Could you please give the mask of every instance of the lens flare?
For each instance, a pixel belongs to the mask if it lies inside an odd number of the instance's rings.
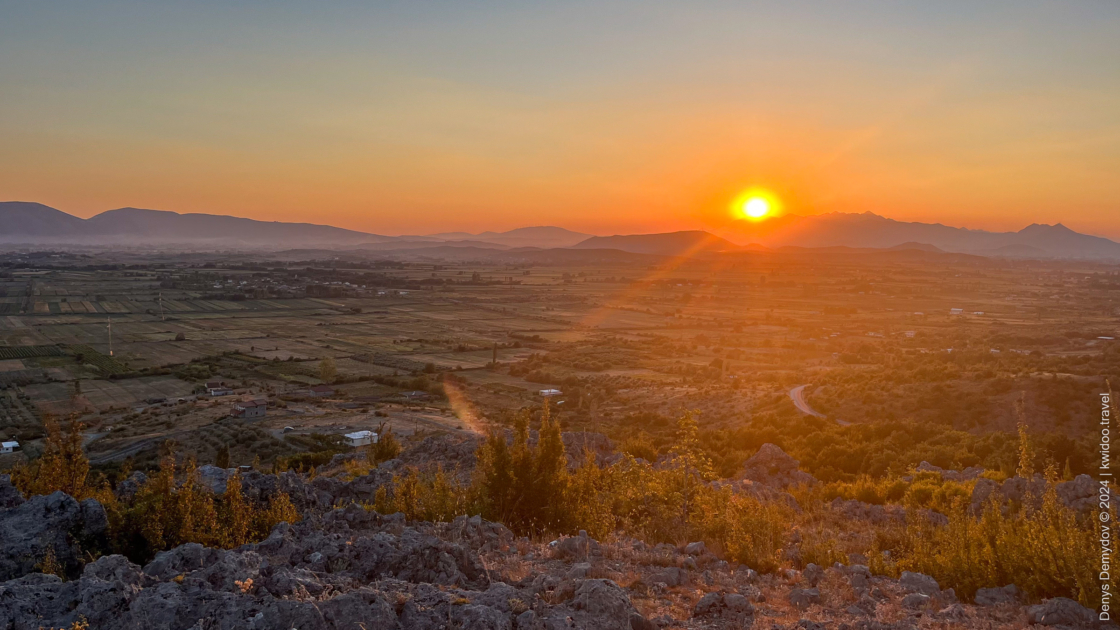
[[[731,213],[734,218],[752,221],[761,221],[778,215],[781,209],[781,205],[777,197],[768,191],[758,188],[752,188],[739,195],[731,204]]]

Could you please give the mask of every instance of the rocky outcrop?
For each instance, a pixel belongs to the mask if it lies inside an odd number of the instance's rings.
[[[867,521],[874,525],[897,524],[905,524],[908,518],[917,517],[937,525],[948,525],[948,518],[944,515],[929,509],[909,509],[897,504],[874,505],[854,500],[847,500],[837,497],[828,504],[831,509],[849,519]]]
[[[933,465],[926,461],[923,461],[916,467],[915,472],[920,473],[935,473],[945,480],[950,481],[965,482],[977,479],[986,471],[982,468],[978,467],[968,467],[961,471],[949,470]]]
[[[84,549],[106,530],[108,517],[100,504],[91,499],[80,502],[60,491],[49,495],[36,496],[0,513],[0,581],[19,577],[54,564],[53,568],[74,576],[80,569]]]
[[[627,591],[609,579],[577,579],[567,583],[571,594],[552,605],[539,598],[531,582],[515,585],[494,579],[479,554],[507,547],[514,536],[500,525],[465,516],[450,523],[406,523],[402,515],[382,516],[353,505],[293,524],[281,523],[264,541],[234,550],[217,550],[190,543],[159,554],[143,569],[121,556],[105,556],[85,566],[79,578],[66,582],[55,576],[32,573],[0,583],[0,628],[68,627],[81,619],[98,629],[175,628],[298,628],[302,630],[378,628],[425,629],[447,628],[502,629],[579,627],[595,630],[627,630],[653,627],[632,605]],[[77,523],[82,510],[53,495],[49,498]],[[42,503],[34,498],[25,505]]]
[[[1014,477],[1007,479],[1001,483],[987,478],[978,479],[973,489],[970,501],[970,509],[973,514],[979,514],[994,500],[1001,505],[1010,504],[1037,507],[1041,502],[1047,490],[1047,482],[1043,476],[1037,474],[1032,478]],[[1055,490],[1059,501],[1068,508],[1081,512],[1089,511],[1095,509],[1099,502],[1099,485],[1090,475],[1079,475],[1073,480],[1057,484]]]
[[[24,502],[22,495],[17,488],[12,485],[9,475],[5,474],[0,475],[0,510],[13,508]]]
[[[799,470],[799,462],[774,444],[766,443],[745,464],[739,478],[754,481],[774,488],[785,489],[793,486],[814,484],[817,480],[811,475]]]
[[[423,469],[439,466],[445,471],[467,475],[474,469],[477,463],[476,452],[483,440],[476,436],[463,437],[459,435],[437,434],[426,438],[403,451],[399,457],[403,464]]]
[[[1013,584],[1000,588],[982,588],[978,589],[974,597],[975,604],[982,606],[995,606],[1007,604],[1017,604],[1021,602],[1023,598],[1021,591]]]
[[[1058,626],[1074,628],[1084,628],[1091,627],[1095,621],[1093,611],[1082,606],[1074,600],[1059,597],[1047,600],[1038,605],[1032,606],[1027,609],[1027,615],[1030,623],[1048,626]]]

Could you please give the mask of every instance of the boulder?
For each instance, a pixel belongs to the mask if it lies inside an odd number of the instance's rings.
[[[969,467],[961,471],[951,470],[947,470],[924,461],[922,461],[915,470],[919,473],[928,472],[937,474],[946,480],[950,481],[965,482],[974,480],[978,478],[985,472],[983,468],[975,467]]]
[[[1029,623],[1050,626],[1064,626],[1074,628],[1082,628],[1092,626],[1095,616],[1092,610],[1084,607],[1072,599],[1060,597],[1047,600],[1042,603],[1028,608],[1027,612]]]
[[[739,478],[758,482],[773,487],[784,489],[792,486],[813,484],[817,480],[811,475],[799,470],[799,462],[773,443],[766,443],[745,464]]]
[[[47,495],[36,496],[0,513],[0,581],[13,579],[44,568],[43,563],[53,556],[56,567],[71,576],[78,574],[86,550],[92,550],[96,540],[106,530],[107,518],[102,506],[92,499],[80,502],[60,491]]]
[[[816,588],[794,588],[789,592],[788,599],[791,604],[800,610],[804,610],[813,605],[819,605],[821,602],[820,591]]]
[[[802,573],[802,580],[810,587],[816,587],[824,576],[824,570],[820,566],[810,562],[806,567]]]
[[[755,611],[754,607],[746,596],[738,593],[726,593],[718,591],[712,591],[704,595],[693,608],[692,617],[699,619],[721,619],[725,621],[732,621],[736,620],[743,622],[748,617],[753,615]]]
[[[916,592],[906,595],[902,600],[902,606],[907,609],[916,610],[924,608],[928,605],[931,600],[931,596],[921,593]]]
[[[237,470],[222,468],[212,465],[204,465],[197,468],[198,479],[200,484],[208,489],[216,495],[224,494],[228,480]]]
[[[937,581],[930,576],[924,574],[906,571],[903,571],[899,580],[899,584],[906,593],[919,593],[929,596],[938,595],[941,589]]]
[[[707,553],[707,549],[705,543],[702,541],[688,543],[683,550],[685,554],[693,556],[699,556]]]
[[[568,605],[575,612],[571,615],[576,627],[591,630],[631,630],[635,625],[632,619],[636,617],[644,621],[644,617],[637,613],[624,590],[611,580],[599,579],[583,580],[576,589],[574,596]]]
[[[3,473],[0,477],[0,510],[10,509],[16,507],[24,502],[21,492],[11,484],[10,476]]]
[[[995,606],[1005,604],[1017,604],[1021,602],[1022,598],[1022,592],[1013,584],[1000,588],[982,588],[977,590],[974,599],[975,603],[980,606]]]

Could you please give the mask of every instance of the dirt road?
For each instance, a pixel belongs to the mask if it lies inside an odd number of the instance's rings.
[[[825,418],[825,414],[818,412],[811,407],[806,400],[804,391],[808,385],[800,385],[789,390],[789,396],[794,404],[802,413],[816,417]],[[848,426],[852,423],[838,419],[834,419],[840,426]]]

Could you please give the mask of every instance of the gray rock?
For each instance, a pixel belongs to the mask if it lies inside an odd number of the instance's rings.
[[[599,546],[597,542],[585,535],[561,538],[549,544],[556,557],[562,559],[581,559],[598,552]]]
[[[631,618],[637,614],[624,590],[611,580],[592,579],[583,581],[575,591],[575,596],[570,603],[571,608],[578,612],[573,617],[578,627],[593,630],[630,630],[632,626]]]
[[[684,549],[684,553],[691,556],[699,556],[707,553],[707,549],[705,543],[701,540],[696,542],[688,543]]]
[[[1071,599],[1059,597],[1047,600],[1040,604],[1027,608],[1028,619],[1030,623],[1051,626],[1066,626],[1076,628],[1090,627],[1094,621],[1093,611],[1082,606],[1077,602]]]
[[[222,468],[212,465],[202,465],[197,470],[199,483],[217,495],[223,494],[225,490],[229,477],[234,474],[235,469],[228,469]]]
[[[802,573],[802,578],[806,584],[811,587],[816,587],[824,576],[824,571],[822,567],[813,563],[809,563]]]
[[[754,609],[747,597],[736,593],[728,593],[723,596],[723,604],[727,609],[737,613],[744,613],[748,614],[753,613]]]
[[[591,563],[578,563],[573,565],[567,574],[567,579],[583,579],[587,577],[591,567]]]
[[[717,616],[721,611],[723,598],[721,593],[717,592],[709,592],[702,596],[693,609],[692,615],[699,618]]]
[[[35,571],[50,552],[67,575],[74,576],[79,572],[85,549],[92,550],[98,536],[104,533],[107,521],[103,508],[96,501],[88,500],[81,503],[60,491],[49,495],[37,496],[0,513],[0,576],[0,581],[13,579]]]
[[[932,596],[940,593],[940,587],[937,581],[930,576],[924,574],[906,571],[903,571],[899,580],[899,584],[906,593],[920,593],[928,596]]]
[[[682,568],[676,567],[668,567],[650,576],[651,582],[658,582],[663,583],[670,587],[675,587],[686,583],[688,579],[688,572]]]
[[[782,489],[798,485],[810,485],[815,483],[816,479],[811,475],[799,470],[799,462],[787,454],[779,447],[770,443],[765,443],[755,455],[748,459],[739,478],[754,481],[769,486]]]
[[[21,492],[11,484],[10,475],[3,473],[0,477],[0,510],[10,509],[16,507],[24,502]]]
[[[803,589],[805,588],[795,588],[789,592],[788,599],[791,604],[800,610],[804,610],[810,607],[821,603],[821,599],[819,590],[815,588]]]
[[[964,622],[969,618],[965,607],[958,603],[954,603],[942,609],[938,612],[938,616],[950,621],[958,623]]]
[[[742,622],[755,613],[754,607],[744,595],[736,593],[725,593],[718,591],[712,591],[703,596],[694,607],[692,617],[699,619],[722,619],[726,621],[736,621]]]
[[[902,606],[908,609],[915,610],[925,608],[931,600],[931,596],[918,592],[907,594],[902,600]]]
[[[982,606],[995,606],[1003,604],[1016,604],[1021,602],[1022,598],[1022,592],[1013,584],[1000,588],[982,588],[977,590],[974,600],[977,605]]]
[[[1064,505],[1078,512],[1086,512],[1096,509],[1099,503],[1099,484],[1089,475],[1083,474],[1070,481],[1061,483],[1056,486],[1056,491],[1059,499]],[[1110,502],[1114,500],[1109,494]]]

